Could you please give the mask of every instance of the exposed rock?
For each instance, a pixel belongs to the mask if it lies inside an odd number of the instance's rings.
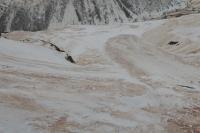
[[[177,41],[171,41],[167,44],[172,45],[178,45],[180,43]]]
[[[190,86],[184,85],[177,85],[184,88],[192,89],[196,89],[195,88]]]
[[[49,42],[50,41],[40,40],[41,41],[44,43],[50,44],[50,48],[51,47],[57,51],[60,52],[65,52],[65,51],[61,49],[53,43]]]
[[[71,56],[68,54],[67,53],[65,59],[70,62],[74,64],[76,63],[72,57],[73,56]]]

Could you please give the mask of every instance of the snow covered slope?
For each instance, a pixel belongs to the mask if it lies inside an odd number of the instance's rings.
[[[14,32],[3,35],[8,39],[0,38],[0,133],[103,133],[175,133],[194,132],[198,133],[200,129],[200,47],[200,15],[190,15],[174,19],[142,22],[131,24],[105,25],[95,26],[68,26],[64,29],[51,30],[36,32]],[[71,63],[65,59],[66,54],[70,54],[76,63]]]
[[[127,22],[132,22],[136,21],[162,17],[163,13],[177,9],[184,8],[187,4],[187,0],[0,0],[0,32],[18,30],[23,30],[34,31],[46,29],[50,27],[58,26],[63,27],[68,24],[108,24]]]

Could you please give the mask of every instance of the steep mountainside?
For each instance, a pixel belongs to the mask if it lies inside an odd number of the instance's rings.
[[[158,18],[162,16],[166,12],[186,7],[187,3],[186,0],[0,0],[0,31],[2,32],[6,31],[21,30],[29,30],[34,31],[46,29],[49,27],[58,26],[63,26],[67,24],[103,24],[114,23],[131,22],[139,20],[143,20],[153,18]]]

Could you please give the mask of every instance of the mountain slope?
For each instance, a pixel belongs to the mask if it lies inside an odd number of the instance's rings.
[[[187,0],[34,0],[30,1],[24,0],[0,0],[0,32],[18,30],[28,30],[34,31],[46,29],[49,27],[59,26],[63,26],[67,24],[109,24],[115,23],[130,22],[154,18],[158,18],[162,16],[164,12],[170,11],[175,9],[184,8]]]

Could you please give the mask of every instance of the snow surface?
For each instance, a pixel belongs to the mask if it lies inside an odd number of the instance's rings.
[[[63,133],[67,132],[88,133],[98,133],[102,132],[107,133],[142,133],[151,132],[155,133],[168,132],[177,127],[168,124],[169,112],[176,115],[176,111],[190,105],[198,105],[200,100],[200,56],[199,52],[200,45],[196,42],[200,39],[198,31],[199,27],[199,15],[191,15],[177,19],[153,21],[107,26],[103,25],[99,26],[68,26],[63,29],[53,29],[34,33],[28,32],[15,32],[4,35],[8,39],[0,38],[0,133]],[[77,63],[73,64],[64,59],[66,54],[70,54]],[[52,43],[66,52],[61,53],[57,51],[44,41]],[[179,41],[181,45],[167,45],[171,41]],[[179,119],[174,116],[174,120]]]

